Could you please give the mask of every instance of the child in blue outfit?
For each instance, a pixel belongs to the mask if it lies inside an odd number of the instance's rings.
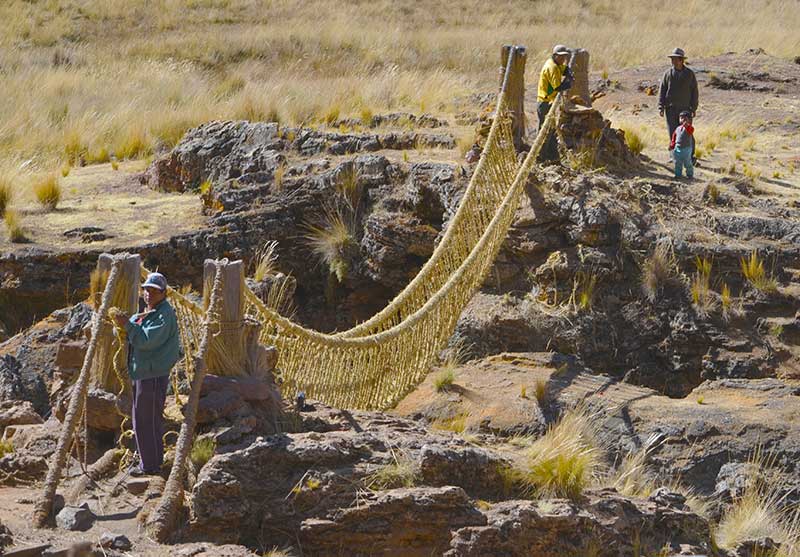
[[[675,165],[675,177],[678,178],[682,177],[682,169],[686,168],[686,174],[688,178],[693,178],[694,170],[692,159],[694,139],[693,135],[694,129],[692,125],[692,116],[690,111],[682,111],[679,116],[679,120],[680,124],[673,133],[670,144],[670,148],[673,152],[673,156]]]

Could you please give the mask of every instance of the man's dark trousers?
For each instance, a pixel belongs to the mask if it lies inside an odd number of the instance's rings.
[[[669,135],[670,141],[675,130],[680,124],[680,112],[687,111],[691,112],[688,107],[677,107],[671,106],[664,109]],[[695,154],[695,142],[693,139],[692,144],[692,157],[694,160]]]
[[[555,161],[559,159],[557,142],[555,132],[550,132],[543,146],[539,156],[539,161]],[[539,129],[541,129],[544,123],[545,119],[551,108],[551,103],[547,102],[539,102],[537,108],[537,114],[539,122]]]
[[[140,466],[142,470],[152,473],[160,471],[163,460],[163,411],[166,399],[169,382],[169,375],[159,377],[133,381],[133,425],[137,448],[140,458]]]

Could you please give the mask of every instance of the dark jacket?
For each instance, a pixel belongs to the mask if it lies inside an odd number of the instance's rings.
[[[659,109],[665,109],[671,107],[675,107],[683,109],[688,109],[694,112],[697,110],[699,97],[697,81],[694,72],[686,66],[681,71],[671,68],[665,72],[661,83],[659,97]]]
[[[171,369],[180,357],[181,349],[176,315],[174,310],[166,299],[157,305],[152,311],[147,312],[142,319],[140,314],[136,314],[131,317],[125,328],[127,333],[130,351],[129,356],[129,375],[134,380],[148,379],[168,375]],[[136,322],[141,318],[141,323]]]

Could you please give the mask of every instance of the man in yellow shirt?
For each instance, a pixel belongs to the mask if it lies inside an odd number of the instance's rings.
[[[551,55],[542,67],[538,87],[538,101],[537,112],[540,130],[554,100],[559,92],[571,88],[574,78],[567,64],[571,54],[570,50],[565,45],[556,45]],[[540,161],[558,160],[558,150],[555,134],[551,133],[548,137],[539,156]]]

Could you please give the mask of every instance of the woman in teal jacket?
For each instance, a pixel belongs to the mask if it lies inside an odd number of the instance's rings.
[[[142,287],[144,300],[148,310],[131,316],[121,315],[116,318],[119,325],[126,329],[129,347],[129,364],[128,369],[133,388],[133,426],[140,463],[129,471],[133,476],[159,474],[163,461],[163,413],[171,369],[180,357],[180,339],[175,311],[166,299],[167,281],[161,273],[150,273]]]

